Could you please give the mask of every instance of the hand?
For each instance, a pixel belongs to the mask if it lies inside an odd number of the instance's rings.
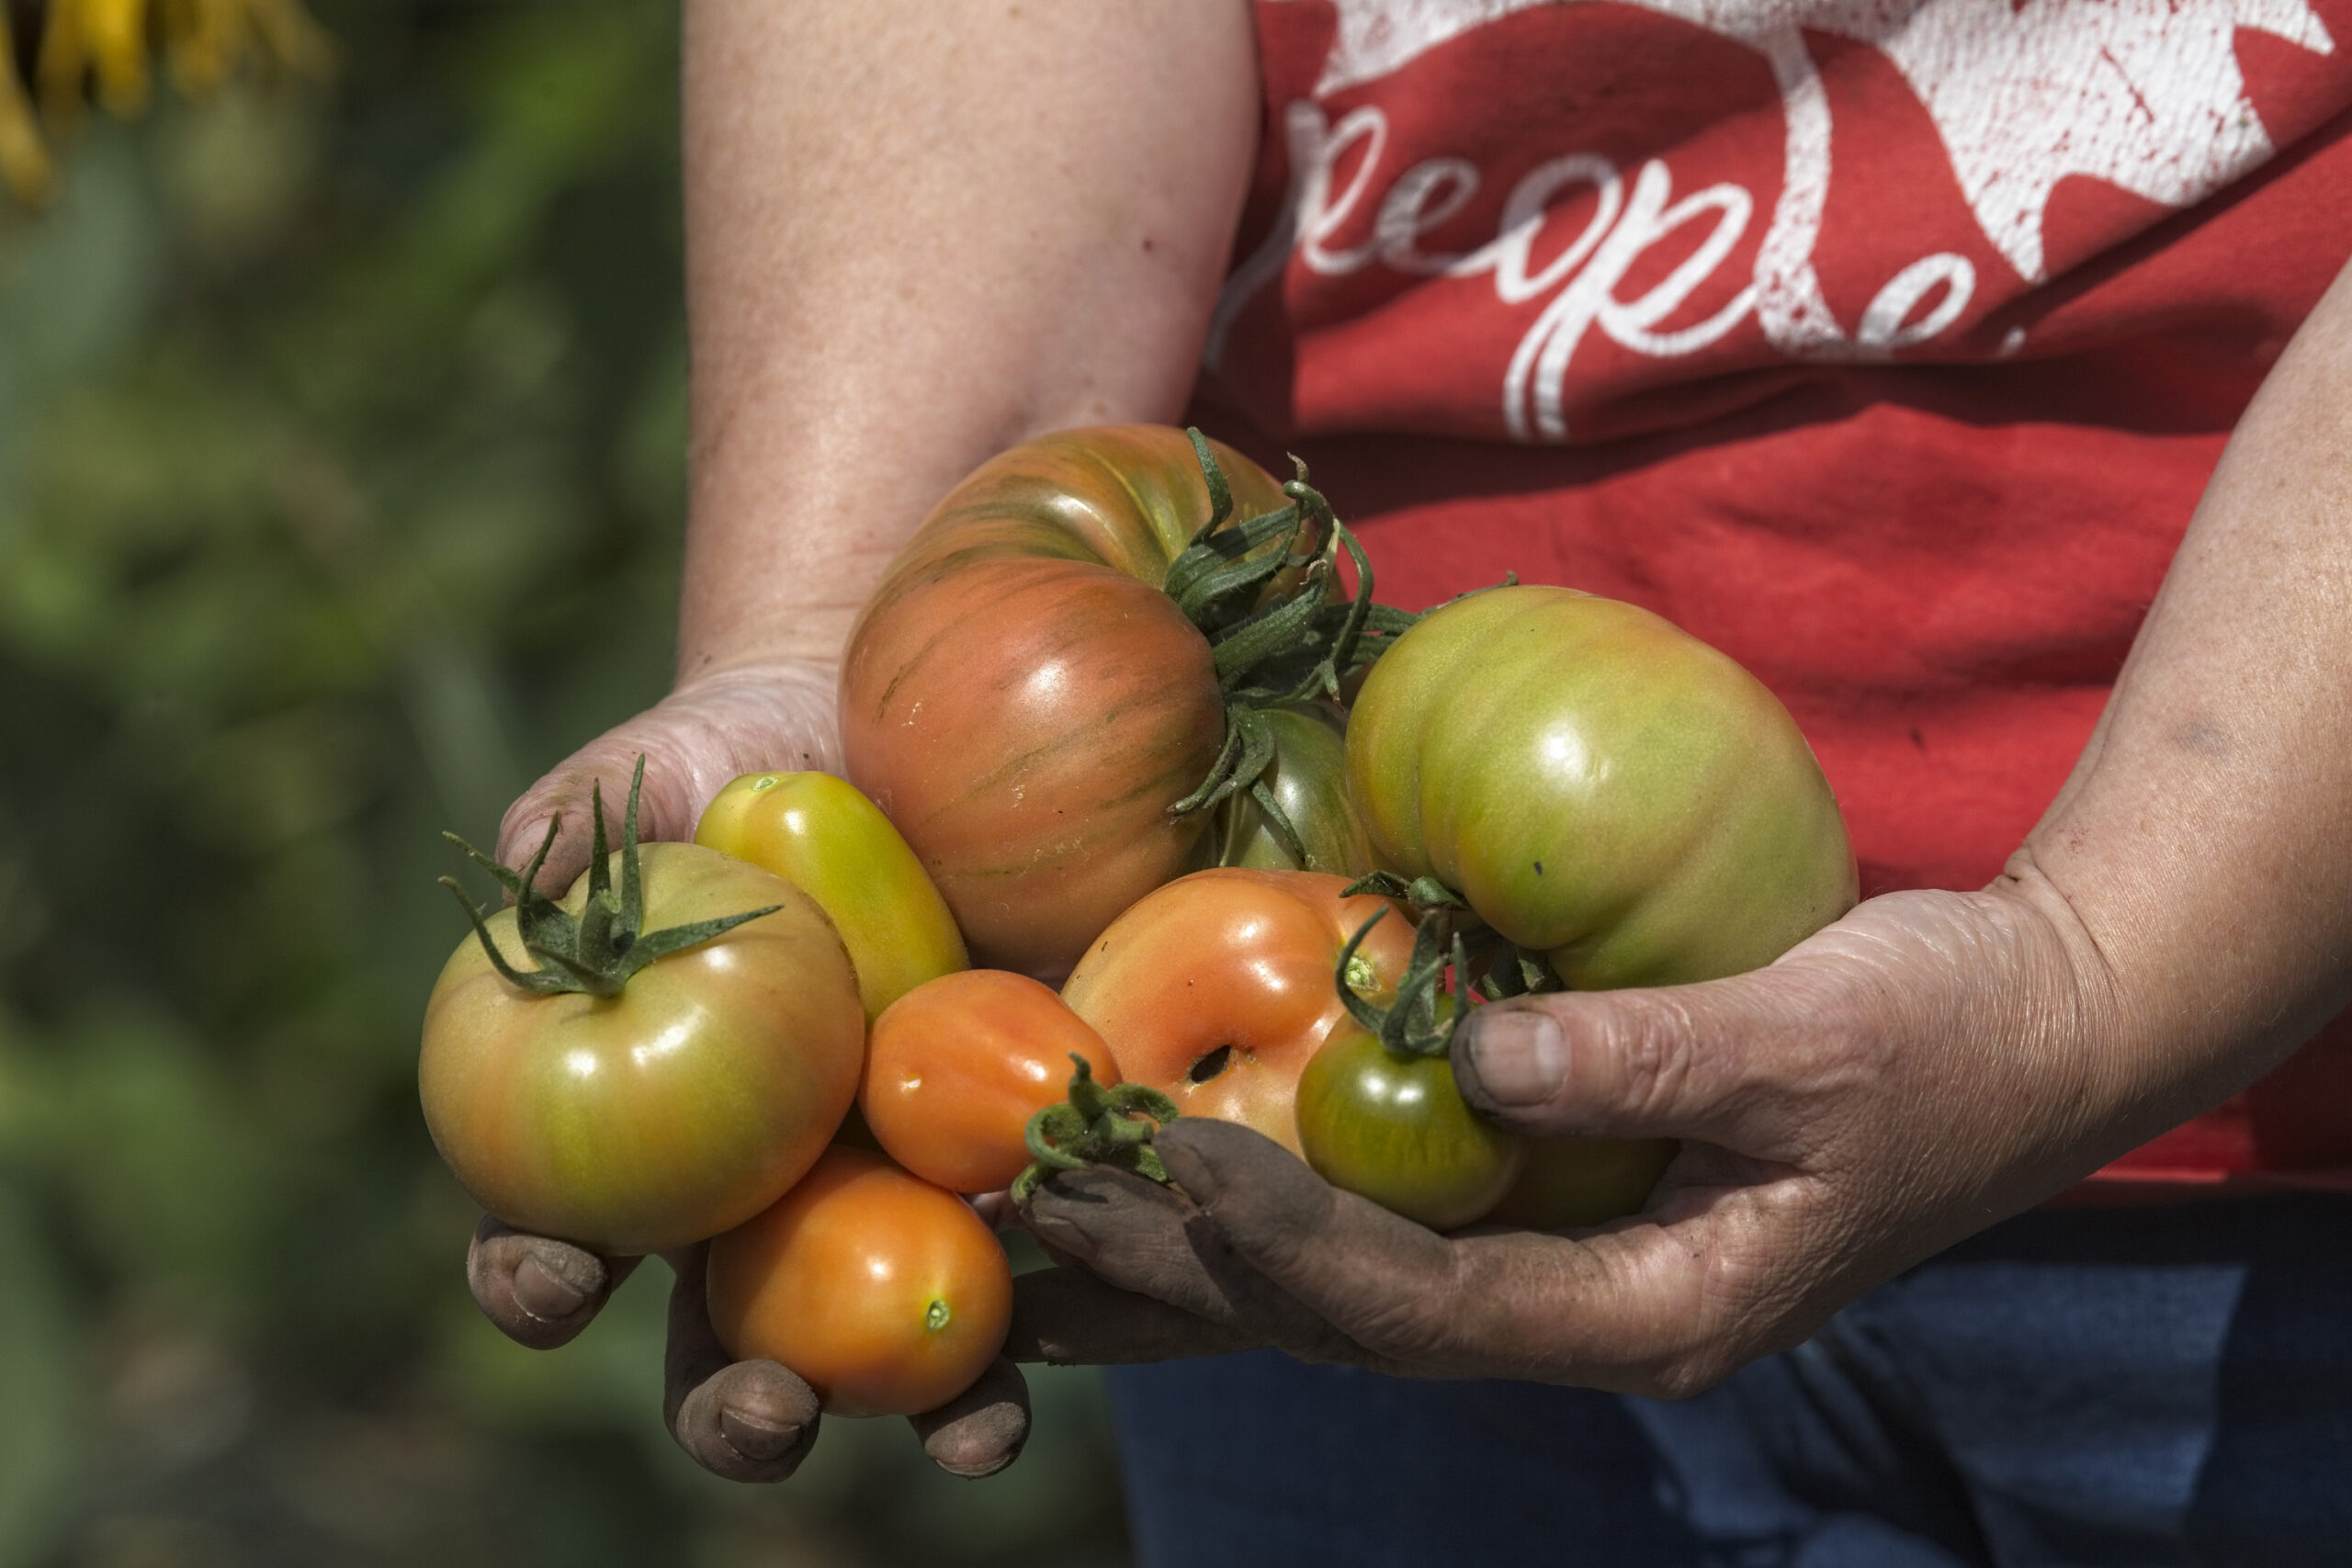
[[[538,879],[543,889],[560,895],[586,867],[591,839],[586,814],[593,784],[600,784],[610,834],[616,838],[636,759],[647,757],[639,829],[647,840],[687,840],[708,800],[731,779],[763,768],[836,769],[832,669],[810,661],[740,666],[698,679],[567,759],[514,803],[501,828],[499,857],[508,864],[522,865],[539,846],[549,817],[561,816],[564,824]],[[670,1256],[674,1271],[665,1364],[665,1416],[678,1443],[705,1468],[735,1481],[777,1481],[793,1473],[814,1442],[819,1426],[819,1399],[807,1383],[773,1360],[731,1362],[711,1329],[705,1301],[702,1247]],[[640,1259],[605,1258],[567,1242],[518,1233],[485,1216],[469,1250],[468,1275],[475,1298],[492,1322],[520,1344],[543,1349],[566,1343],[584,1328]],[[1001,1359],[964,1396],[913,1421],[926,1451],[944,1470],[967,1477],[993,1473],[1016,1458],[1028,1432],[1027,1395],[1018,1370]]]
[[[2064,1187],[2231,1088],[2182,1074],[2148,1039],[2066,902],[2025,857],[1984,894],[1905,893],[1868,902],[1761,972],[1698,986],[1526,998],[1479,1008],[1454,1048],[1457,1082],[1483,1113],[1532,1135],[1675,1136],[1687,1142],[1640,1216],[1566,1235],[1486,1230],[1442,1237],[1326,1183],[1279,1145],[1235,1124],[1178,1121],[1157,1141],[1176,1190],[1109,1170],[1059,1175],[1032,1197],[1025,1221],[1052,1251],[1092,1271],[1031,1285],[1012,1350],[1018,1359],[1150,1360],[1261,1345],[1406,1375],[1523,1378],[1670,1397],[1701,1391],[1752,1358],[1797,1344],[1835,1311],[1894,1272]]]

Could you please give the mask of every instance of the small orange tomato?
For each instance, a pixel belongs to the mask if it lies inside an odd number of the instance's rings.
[[[1199,872],[1161,886],[1132,906],[1091,943],[1062,990],[1072,1010],[1101,1032],[1125,1079],[1168,1092],[1182,1114],[1239,1122],[1300,1153],[1294,1105],[1300,1076],[1345,1011],[1334,981],[1337,958],[1355,931],[1375,914],[1390,910],[1355,953],[1353,985],[1358,993],[1387,1006],[1412,948],[1413,926],[1380,897],[1341,897],[1348,878],[1307,872],[1221,868]]]
[[[970,970],[941,976],[910,991],[884,1011],[872,1026],[859,1101],[868,1127],[890,1156],[921,1179],[957,1192],[986,1192],[1006,1188],[1030,1161],[1023,1131],[1035,1111],[1060,1101],[1072,1071],[1071,1054],[1087,1058],[1098,1084],[1119,1083],[1119,1070],[1102,1037],[1046,985],[1023,975],[999,970]]]
[[[868,1153],[836,1145],[826,1152],[804,1179],[769,1210],[712,1241],[707,1268],[711,1323],[725,1348],[739,1359],[775,1359],[809,1382],[828,1412],[842,1415],[917,1414],[938,1407],[971,1385],[1001,1349],[1011,1323],[1012,1279],[1007,1256],[984,1222],[964,1201]]]

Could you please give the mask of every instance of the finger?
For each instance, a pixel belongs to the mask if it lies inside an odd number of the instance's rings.
[[[1013,1360],[1064,1365],[1112,1365],[1144,1363],[1225,1354],[1264,1347],[1266,1342],[1234,1325],[1215,1323],[1154,1298],[1121,1290],[1079,1267],[1035,1270],[1016,1278],[1012,1325],[1004,1353]]]
[[[1000,1356],[969,1389],[944,1405],[910,1419],[928,1456],[943,1470],[956,1476],[974,1479],[996,1473],[1014,1462],[1025,1443],[1031,1427],[1027,1382],[1011,1359]]]
[[[467,1273],[472,1294],[486,1316],[513,1340],[533,1348],[553,1348],[571,1341],[593,1320],[611,1293],[641,1260],[635,1258],[606,1258],[571,1243],[519,1232],[485,1213],[468,1248]]]
[[[1578,1240],[1522,1231],[1446,1238],[1326,1183],[1282,1147],[1239,1125],[1190,1119],[1172,1125],[1157,1141],[1170,1171],[1240,1258],[1387,1370],[1420,1376],[1515,1378],[1581,1384],[1650,1395],[1680,1395],[1708,1385],[1756,1349],[1758,1301],[1788,1239],[1768,1211],[1770,1191],[1747,1190],[1672,1224],[1631,1224]],[[1724,1224],[1725,1204],[1742,1213]]]
[[[507,810],[499,833],[497,857],[505,864],[521,867],[537,852],[551,818],[562,825],[537,882],[541,890],[560,896],[586,867],[592,843],[591,802],[600,785],[609,841],[616,844],[637,758],[647,758],[639,811],[639,836],[649,840],[690,840],[702,809],[731,779],[765,769],[837,771],[833,673],[827,667],[804,663],[764,664],[703,676],[571,755],[525,792]]]
[[[1276,1346],[1306,1360],[1363,1362],[1368,1359],[1358,1347],[1241,1258],[1183,1193],[1124,1172],[1097,1168],[1058,1174],[1035,1190],[1023,1213],[1030,1229],[1057,1256],[1076,1261],[1117,1290],[1155,1300],[1239,1337],[1246,1343]]]
[[[744,1482],[777,1482],[793,1474],[817,1438],[820,1414],[819,1399],[808,1384],[778,1363],[768,1360],[732,1361],[709,1324],[705,1280],[707,1243],[685,1250],[672,1260],[678,1274],[671,1295],[665,1369],[664,1416],[676,1441],[697,1462],[722,1478]]]
[[[1767,1159],[1794,1160],[1803,1152],[1790,1141],[1786,1107],[1811,1079],[1846,1014],[1828,1007],[1821,976],[1813,969],[1792,965],[1723,980],[1672,987],[1512,998],[1475,1009],[1457,1037],[1453,1056],[1456,1080],[1466,1100],[1489,1119],[1534,1136],[1688,1137],[1724,1145]]]

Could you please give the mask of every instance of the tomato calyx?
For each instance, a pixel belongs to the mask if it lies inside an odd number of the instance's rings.
[[[1346,895],[1372,894],[1409,903],[1417,919],[1415,945],[1396,986],[1396,1002],[1385,1009],[1362,995],[1351,982],[1358,947],[1389,910],[1382,908],[1358,929],[1340,953],[1334,983],[1343,1004],[1355,1021],[1395,1054],[1405,1056],[1446,1056],[1474,995],[1485,1000],[1564,989],[1564,986],[1543,953],[1513,944],[1481,919],[1462,897],[1433,875],[1408,880],[1389,872],[1374,872],[1347,886]]]
[[[1368,557],[1294,457],[1297,478],[1281,487],[1290,505],[1236,522],[1230,486],[1198,429],[1187,429],[1212,503],[1209,519],[1170,564],[1161,587],[1209,641],[1226,710],[1226,732],[1218,755],[1196,789],[1167,808],[1171,818],[1208,811],[1246,791],[1293,859],[1306,861],[1300,833],[1264,780],[1277,744],[1262,710],[1285,703],[1340,696],[1343,681],[1371,664],[1420,616],[1373,602],[1374,577]],[[1331,592],[1341,548],[1356,568],[1357,592],[1342,603]]]
[[[1069,1054],[1075,1066],[1066,1101],[1036,1111],[1024,1129],[1024,1141],[1035,1160],[1013,1181],[1009,1194],[1016,1205],[1025,1202],[1039,1184],[1059,1171],[1102,1166],[1124,1169],[1165,1185],[1170,1179],[1151,1141],[1158,1130],[1180,1117],[1179,1109],[1165,1093],[1141,1083],[1123,1083],[1106,1088],[1094,1080],[1089,1060],[1075,1052]]]
[[[531,861],[518,872],[497,862],[455,833],[443,834],[486,871],[514,897],[518,929],[525,949],[542,963],[536,970],[519,970],[508,962],[491,936],[485,920],[498,907],[477,908],[455,877],[439,878],[463,908],[492,964],[506,981],[535,995],[580,993],[609,998],[619,995],[631,976],[658,959],[700,943],[748,921],[775,912],[779,905],[645,932],[638,825],[639,799],[646,759],[638,757],[623,824],[620,886],[613,887],[599,784],[592,783],[592,850],[587,897],[582,913],[575,917],[535,886],[536,878],[560,830],[560,817],[550,819],[546,836]]]

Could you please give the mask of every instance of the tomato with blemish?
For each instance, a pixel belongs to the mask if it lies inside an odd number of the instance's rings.
[[[1155,890],[1121,915],[1091,944],[1062,990],[1072,1010],[1100,1032],[1125,1079],[1162,1089],[1184,1114],[1239,1122],[1299,1152],[1295,1102],[1300,1077],[1336,1023],[1348,1015],[1334,983],[1338,956],[1359,928],[1390,904],[1372,896],[1343,897],[1344,876],[1306,872],[1221,867],[1194,873]],[[1369,934],[1355,954],[1351,979],[1357,993],[1383,1007],[1391,1001],[1411,949],[1413,926],[1393,909]]]

